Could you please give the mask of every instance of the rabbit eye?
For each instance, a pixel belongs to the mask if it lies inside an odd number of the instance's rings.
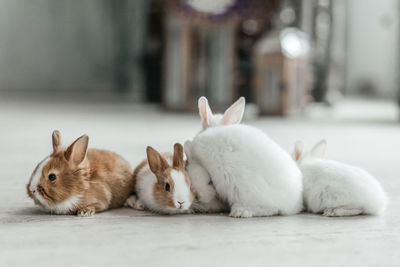
[[[169,192],[170,190],[170,185],[171,184],[167,183],[165,185],[165,190]]]
[[[52,181],[56,180],[57,176],[56,178],[56,174],[52,173],[48,175],[48,179],[51,181]]]

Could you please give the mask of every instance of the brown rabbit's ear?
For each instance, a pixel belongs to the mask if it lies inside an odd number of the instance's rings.
[[[61,150],[61,135],[59,131],[58,130],[54,130],[52,134],[52,141],[53,149],[53,153],[56,153]]]
[[[83,162],[86,156],[88,145],[88,143],[89,139],[87,135],[82,135],[82,136],[75,140],[67,149],[64,154],[65,158],[69,161],[76,165],[78,165],[82,162]]]
[[[326,149],[327,145],[327,141],[323,139],[316,144],[311,151],[311,155],[315,157],[322,158],[325,156]]]
[[[183,147],[180,143],[176,143],[174,146],[173,163],[173,168],[176,169],[183,169],[184,167],[184,162]]]
[[[240,97],[237,101],[228,108],[224,113],[222,121],[224,125],[228,125],[239,124],[241,121],[244,113],[245,105],[245,99],[244,97]]]
[[[204,129],[210,126],[210,122],[211,118],[213,115],[210,107],[208,103],[208,101],[206,97],[203,96],[199,98],[198,102],[199,114],[201,118]]]
[[[301,157],[303,152],[304,147],[304,143],[302,141],[298,141],[295,143],[294,154],[294,158],[297,162]]]
[[[146,150],[147,154],[147,157],[150,169],[156,176],[161,173],[168,168],[169,168],[168,162],[164,159],[160,153],[151,147],[149,145]]]

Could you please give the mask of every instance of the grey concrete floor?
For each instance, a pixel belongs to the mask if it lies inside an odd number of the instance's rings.
[[[25,186],[35,165],[51,151],[51,131],[59,128],[66,144],[85,132],[90,136],[90,146],[117,151],[135,165],[145,157],[145,146],[151,145],[162,151],[169,151],[176,141],[182,142],[194,136],[201,126],[197,114],[183,114],[165,113],[153,106],[125,104],[61,103],[49,101],[34,102],[0,99],[0,266],[270,266],[400,266],[400,124],[396,123],[397,111],[393,105],[364,103],[343,104],[333,109],[314,109],[307,118],[287,119],[265,118],[246,122],[261,128],[288,151],[297,139],[302,139],[310,145],[322,138],[328,138],[328,157],[364,167],[380,180],[390,197],[390,204],[385,214],[380,217],[361,216],[345,218],[327,218],[315,215],[303,214],[294,216],[244,219],[231,219],[226,214],[212,215],[187,215],[163,216],[126,209],[111,210],[88,218],[51,215],[40,212],[26,195]]]

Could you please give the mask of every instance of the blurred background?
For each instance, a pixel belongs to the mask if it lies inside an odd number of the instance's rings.
[[[399,71],[400,55],[399,0],[83,0],[0,0],[0,266],[130,266],[179,265],[264,266],[266,262],[280,266],[324,266],[328,263],[345,266],[373,265],[380,266],[399,266],[400,228],[400,174]],[[90,138],[89,147],[115,151],[129,161],[134,169],[146,156],[146,146],[150,145],[159,151],[172,151],[174,143],[193,138],[202,127],[197,112],[197,98],[206,95],[214,111],[223,111],[242,95],[246,97],[245,123],[261,129],[288,152],[292,152],[296,140],[304,140],[307,149],[323,138],[328,140],[327,158],[362,167],[378,178],[389,195],[390,204],[384,216],[373,218],[357,217],[338,220],[304,214],[296,216],[234,221],[223,216],[197,215],[163,217],[122,209],[101,213],[87,220],[79,220],[74,217],[46,215],[40,212],[26,193],[26,185],[37,163],[52,151],[51,134],[54,129],[60,130],[64,147],[86,132]]]
[[[165,110],[180,111],[193,111],[197,109],[196,101],[199,96],[206,95],[216,110],[224,109],[240,96],[245,96],[253,115],[281,115],[286,116],[302,114],[316,103],[327,106],[343,103],[348,99],[365,99],[388,103],[393,116],[399,93],[399,4],[397,0],[335,0],[219,0],[121,0],[117,1],[103,0],[69,1],[37,0],[0,0],[0,95],[2,99],[44,99],[101,102],[159,103]]]

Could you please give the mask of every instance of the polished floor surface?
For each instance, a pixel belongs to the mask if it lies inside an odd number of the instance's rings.
[[[154,106],[147,106],[127,104],[60,103],[51,101],[31,102],[14,100],[8,101],[0,100],[0,266],[400,266],[400,124],[396,122],[397,112],[393,105],[356,103],[344,104],[332,109],[316,108],[305,118],[290,119],[268,118],[254,120],[248,119],[247,123],[260,127],[286,149],[290,150],[296,139],[303,139],[309,146],[322,138],[328,139],[328,157],[364,167],[380,180],[390,197],[390,204],[385,214],[380,217],[359,216],[344,218],[326,218],[318,215],[300,214],[296,216],[242,219],[229,218],[226,214],[162,216],[128,209],[113,210],[85,218],[44,214],[37,209],[26,195],[25,186],[35,165],[51,151],[51,130],[60,129],[66,145],[84,132],[90,136],[90,146],[109,149],[118,152],[135,165],[145,157],[145,148],[148,144],[162,151],[169,151],[176,141],[182,142],[193,137],[200,128],[199,119],[196,114],[165,113]]]

